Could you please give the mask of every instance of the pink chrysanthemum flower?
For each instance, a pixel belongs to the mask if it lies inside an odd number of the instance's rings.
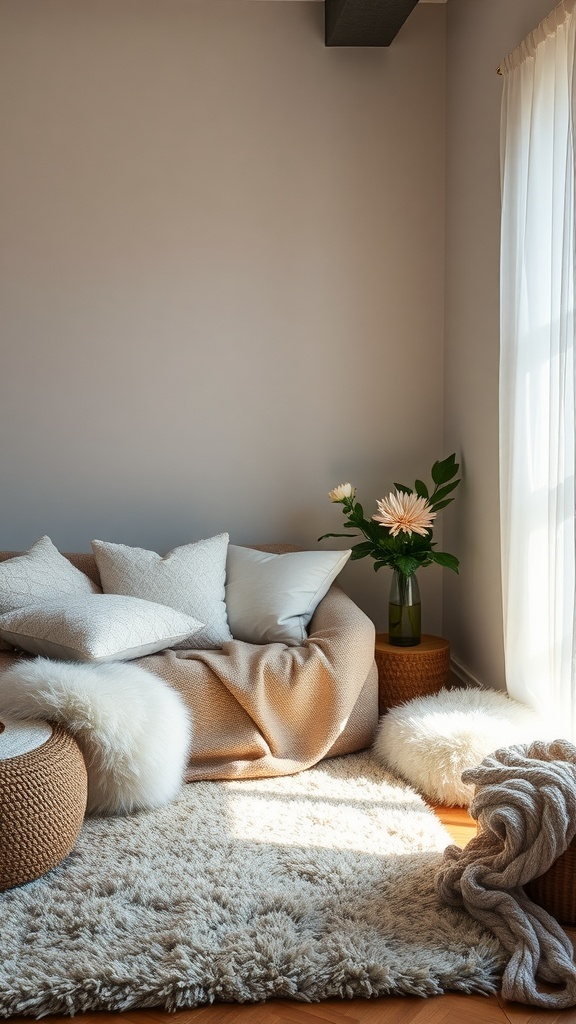
[[[392,537],[396,537],[401,531],[409,535],[416,533],[422,536],[426,536],[436,515],[431,509],[429,502],[415,493],[391,492],[386,498],[376,501],[380,514],[374,514],[371,518],[389,529]]]

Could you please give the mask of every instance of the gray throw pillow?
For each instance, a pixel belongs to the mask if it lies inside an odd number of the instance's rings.
[[[317,606],[351,555],[351,550],[337,551],[303,551],[275,554],[229,544],[227,562],[226,600],[229,625],[235,639],[255,644],[278,642],[293,646],[303,643],[307,636],[307,627]]]

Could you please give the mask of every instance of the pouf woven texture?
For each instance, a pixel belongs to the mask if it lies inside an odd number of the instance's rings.
[[[463,783],[461,777],[463,770],[477,766],[488,755],[502,747],[552,737],[542,735],[543,727],[539,717],[530,709],[499,691],[473,688],[441,689],[437,694],[415,698],[391,709],[381,718],[374,744],[374,754],[390,771],[402,777],[431,801],[450,806],[468,806],[474,794],[474,787]]]
[[[37,878],[61,862],[73,848],[83,822],[87,796],[87,772],[81,751],[73,737],[62,726],[50,725],[48,738],[38,746],[23,753],[0,759],[0,887],[1,891]],[[9,736],[10,722],[0,723],[0,731],[6,731],[5,740]],[[21,728],[20,723],[14,723],[15,729]]]

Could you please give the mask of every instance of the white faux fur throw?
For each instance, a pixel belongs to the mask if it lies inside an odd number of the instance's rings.
[[[181,696],[162,680],[136,665],[121,663],[98,665],[63,662],[42,658],[20,661],[0,676],[0,712],[18,719],[46,719],[61,723],[73,734],[83,753],[88,773],[88,811],[92,813],[123,814],[159,806],[172,800],[180,791],[188,756],[190,740],[190,724],[189,713]]]
[[[504,748],[485,758],[480,766],[464,771],[463,778],[477,787],[470,809],[471,815],[479,820],[479,832],[462,851],[453,845],[447,848],[437,873],[436,881],[438,894],[452,906],[464,906],[476,919],[494,932],[510,955],[503,977],[502,993],[507,999],[533,1005],[557,1009],[576,1005],[576,970],[572,945],[563,929],[546,911],[532,902],[522,887],[545,872],[567,848],[576,833],[576,747],[563,739],[549,744],[541,741]],[[561,990],[546,993],[538,991],[537,980],[564,985]]]

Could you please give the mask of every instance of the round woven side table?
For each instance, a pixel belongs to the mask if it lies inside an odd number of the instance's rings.
[[[419,696],[425,696],[436,693],[447,685],[449,679],[450,649],[449,641],[439,637],[427,634],[422,635],[420,644],[409,647],[401,647],[389,644],[388,634],[376,634],[375,657],[378,671],[379,693],[379,715],[383,714],[390,708]]]
[[[82,754],[74,738],[62,727],[44,722],[30,723],[10,721],[4,718],[0,725],[0,892],[36,879],[61,862],[73,848],[82,824],[87,803],[87,774]]]

